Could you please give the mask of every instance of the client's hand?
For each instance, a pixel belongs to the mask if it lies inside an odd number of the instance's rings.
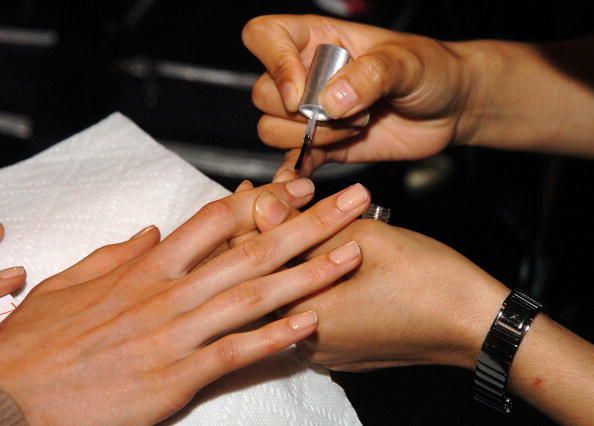
[[[313,258],[353,240],[358,242],[362,251],[362,262],[359,268],[347,276],[343,282],[323,290],[290,307],[289,314],[314,310],[319,314],[320,324],[315,334],[299,343],[299,347],[304,356],[333,370],[356,371],[392,366],[423,364],[444,364],[473,368],[485,334],[509,290],[467,259],[450,248],[430,238],[414,232],[370,220],[359,220],[310,252],[306,258]],[[260,228],[271,229],[268,221],[257,212],[255,219]]]
[[[229,239],[254,229],[253,214],[256,200],[263,202],[274,193],[294,207],[300,207],[312,198],[313,186],[307,179],[245,191],[209,204],[162,242],[156,227],[149,227],[126,242],[103,247],[67,270],[48,279],[36,287],[13,314],[0,325],[0,386],[16,400],[30,424],[149,424],[164,419],[182,408],[197,391],[224,374],[258,360],[310,335],[316,329],[317,315],[309,312],[276,321],[254,331],[232,333],[237,329],[280,307],[329,285],[360,264],[360,252],[356,243],[350,243],[290,269],[274,272],[291,259],[340,231],[364,211],[370,202],[368,192],[360,184],[321,201],[305,212],[270,231],[242,243],[206,261],[211,252]]]
[[[24,268],[20,266],[12,267],[0,270],[0,297],[7,295],[23,287],[26,277],[26,273]],[[0,222],[0,243],[4,236],[4,227]]]

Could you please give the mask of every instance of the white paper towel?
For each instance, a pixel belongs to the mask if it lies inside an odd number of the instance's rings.
[[[0,245],[0,268],[24,264],[28,273],[28,284],[20,299],[39,282],[69,266],[100,246],[125,240],[143,227],[156,223],[165,236],[187,219],[206,203],[227,194],[226,190],[200,173],[190,165],[157,143],[125,117],[116,113],[94,126],[23,162],[0,170],[0,220],[6,227],[6,238]],[[340,387],[332,382],[326,370],[316,369],[296,359],[291,349],[277,356],[229,375],[205,389],[188,407],[164,423],[192,425],[360,425],[357,415]]]

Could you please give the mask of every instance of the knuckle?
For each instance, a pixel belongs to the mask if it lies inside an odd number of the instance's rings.
[[[308,265],[305,271],[307,277],[307,281],[311,283],[316,283],[323,282],[330,274],[331,265],[327,262],[313,262],[316,264]]]
[[[335,220],[334,216],[331,212],[325,211],[319,208],[314,208],[309,215],[309,219],[312,226],[319,232],[323,231],[330,227]]]
[[[264,301],[265,295],[263,289],[259,286],[252,284],[254,283],[245,282],[247,283],[242,283],[233,288],[231,300],[234,305],[238,305],[243,307],[252,308],[259,305]]]
[[[237,345],[230,339],[220,341],[216,348],[216,352],[215,356],[217,360],[223,367],[228,368],[232,368],[240,364],[240,351]]]
[[[234,223],[236,219],[235,214],[232,208],[226,198],[214,201],[207,204],[201,209],[201,216],[208,222],[213,222],[218,225],[223,226],[228,226]]]
[[[263,265],[270,261],[274,255],[274,248],[270,243],[257,238],[253,238],[245,241],[238,247],[241,257],[247,262],[254,265]]]
[[[362,71],[366,80],[370,81],[373,85],[382,88],[385,92],[389,87],[389,82],[394,71],[391,61],[384,54],[377,53],[366,56],[364,61],[362,61]]]

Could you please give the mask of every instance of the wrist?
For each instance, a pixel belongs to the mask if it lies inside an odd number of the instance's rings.
[[[455,140],[455,145],[471,145],[475,146],[488,145],[485,135],[492,133],[497,126],[496,122],[501,116],[499,104],[503,103],[496,97],[500,94],[502,80],[500,76],[504,75],[508,60],[504,44],[494,41],[470,41],[466,42],[454,42],[448,43],[448,47],[457,55],[460,61],[463,85],[461,96],[464,100],[456,127]]]
[[[468,303],[464,305],[465,313],[461,316],[457,335],[460,336],[459,342],[460,346],[459,356],[450,364],[473,371],[476,367],[477,360],[483,344],[492,324],[504,301],[509,294],[510,290],[492,277],[488,276],[486,280],[477,281],[473,287],[473,291]]]

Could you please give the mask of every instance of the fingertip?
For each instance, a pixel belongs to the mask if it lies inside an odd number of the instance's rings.
[[[245,179],[247,180],[243,180],[237,187],[234,192],[237,193],[238,193],[253,189],[254,187],[253,183],[249,180]]]
[[[18,266],[5,269],[0,272],[0,297],[7,295],[21,289],[24,285],[26,281],[26,272],[25,268],[21,266]]]
[[[302,331],[310,333],[314,331],[318,324],[319,320],[317,313],[314,311],[308,311],[303,313],[292,315],[287,318],[287,323],[292,330],[297,331]]]
[[[129,240],[130,241],[142,238],[156,230],[159,234],[160,236],[160,232],[156,225],[151,225],[145,228],[144,228],[132,236]]]
[[[275,183],[281,183],[290,181],[298,179],[300,177],[298,173],[293,169],[287,168],[282,168],[275,176],[273,179],[274,184]]]

